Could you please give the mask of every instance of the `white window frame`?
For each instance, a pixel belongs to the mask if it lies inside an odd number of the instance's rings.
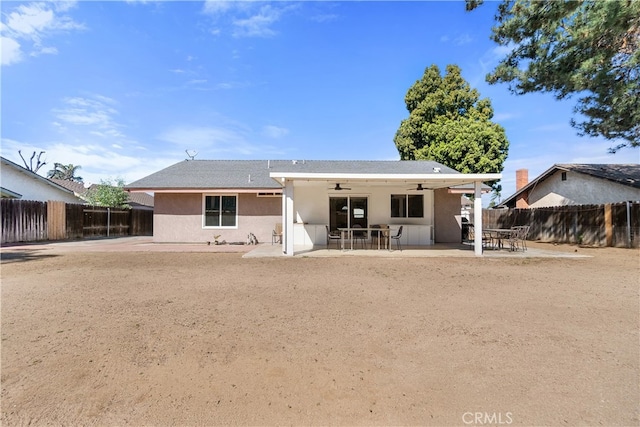
[[[237,193],[204,193],[202,199],[202,229],[238,229],[238,221],[239,201],[239,197]],[[236,201],[235,210],[235,226],[206,226],[206,197],[235,197]],[[220,204],[222,207],[222,200],[220,200]],[[221,209],[220,215],[222,215],[222,211]],[[221,219],[219,223],[222,223]]]

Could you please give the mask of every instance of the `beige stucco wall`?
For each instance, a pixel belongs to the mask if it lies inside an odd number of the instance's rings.
[[[408,184],[393,186],[376,187],[368,183],[351,183],[346,186],[351,190],[338,192],[331,189],[331,184],[314,182],[299,182],[294,188],[294,194],[295,204],[294,208],[296,221],[312,224],[329,224],[329,198],[334,197],[364,197],[368,199],[368,224],[410,225],[433,225],[433,200],[431,191],[425,191],[418,193],[407,190]],[[422,194],[424,198],[424,218],[391,218],[390,205],[390,194]]]
[[[295,187],[295,221],[309,224],[324,225],[329,223],[329,198],[333,196],[355,196],[368,198],[368,224],[389,224],[394,232],[400,225],[404,225],[407,240],[404,244],[419,240],[426,245],[432,236],[409,236],[414,231],[411,226],[433,226],[435,242],[460,242],[460,226],[459,222],[461,203],[460,194],[449,194],[446,189],[423,192],[425,205],[423,218],[390,218],[390,194],[408,194],[407,185],[376,187],[354,184],[350,186],[351,190],[343,192],[334,192],[327,188],[327,183],[304,183]],[[155,193],[154,227],[154,242],[212,242],[215,235],[220,235],[219,240],[230,242],[245,242],[249,232],[254,233],[260,242],[270,242],[272,230],[277,222],[282,222],[282,197],[258,197],[254,194],[238,194],[238,227],[231,229],[203,228],[203,193]]]
[[[237,228],[203,228],[203,193],[188,194],[178,193],[155,193],[154,225],[154,242],[207,242],[214,241],[214,235],[220,235],[219,240],[224,240],[228,242],[246,242],[248,233],[254,233],[260,242],[270,242],[272,232],[276,222],[281,222],[282,201],[280,197],[259,197],[255,194],[238,194],[237,208],[238,212]]]
[[[459,220],[461,209],[461,199],[459,194],[450,194],[447,189],[439,189],[434,191],[434,235],[435,243],[459,243],[461,240],[461,227]]]
[[[632,187],[578,173],[568,171],[566,181],[561,181],[561,171],[557,171],[546,179],[540,182],[529,191],[529,207],[533,208],[553,206],[589,204],[599,204],[621,202],[631,200],[635,201],[640,200],[640,190]]]

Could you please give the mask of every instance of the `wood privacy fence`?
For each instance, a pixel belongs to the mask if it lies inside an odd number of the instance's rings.
[[[126,209],[101,207],[53,201],[44,202],[9,199],[0,200],[1,244],[10,243],[49,240],[58,240],[137,235],[153,235],[153,211],[144,209]]]
[[[537,240],[545,242],[582,244],[592,246],[632,247],[636,248],[640,247],[640,202],[624,202],[600,205],[576,205],[553,207],[518,209],[495,209],[483,210],[483,228],[509,228],[515,225],[530,225],[528,240]]]

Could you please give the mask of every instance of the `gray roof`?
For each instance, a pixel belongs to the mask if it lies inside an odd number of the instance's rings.
[[[640,188],[640,164],[555,164],[539,176],[528,183],[519,190],[501,202],[499,206],[505,206],[514,201],[520,195],[558,171],[569,171],[588,175],[602,179],[615,182],[622,185],[630,186],[636,188]]]
[[[286,160],[185,160],[125,186],[128,190],[193,189],[281,189],[280,185],[270,177],[270,173],[275,172],[376,174],[432,174],[437,175],[433,168],[439,168],[441,174],[457,174],[458,172],[439,163],[431,161],[335,161],[301,160],[296,161]]]
[[[556,164],[557,168],[593,176],[636,188],[640,188],[640,165],[636,164]]]

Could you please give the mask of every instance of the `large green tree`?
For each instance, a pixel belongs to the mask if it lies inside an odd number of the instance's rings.
[[[48,171],[47,177],[49,178],[79,182],[83,182],[83,178],[79,176],[76,176],[76,172],[82,167],[71,164],[54,163],[54,169]]]
[[[100,184],[94,186],[87,192],[86,197],[87,201],[92,204],[97,206],[101,206],[125,208],[129,208],[128,202],[129,194],[124,189],[125,182],[121,179],[113,180],[101,180]]]
[[[405,97],[405,103],[410,116],[402,121],[394,139],[402,160],[433,160],[464,173],[500,173],[503,169],[503,164],[507,157],[509,144],[503,128],[499,125],[492,122],[493,110],[489,99],[481,99],[478,91],[470,86],[462,77],[458,66],[448,64],[444,78],[436,64],[425,69],[423,77],[410,87]]]
[[[571,121],[581,135],[600,136],[614,141],[612,152],[624,147],[639,147],[640,141],[640,0],[602,0],[580,1],[546,0],[504,0],[499,5],[491,38],[498,44],[507,48],[509,52],[486,78],[489,83],[506,82],[513,93],[520,95],[532,92],[551,92],[559,99],[578,96],[574,111],[582,116]],[[467,0],[467,10],[471,10],[481,4],[483,0]]]

